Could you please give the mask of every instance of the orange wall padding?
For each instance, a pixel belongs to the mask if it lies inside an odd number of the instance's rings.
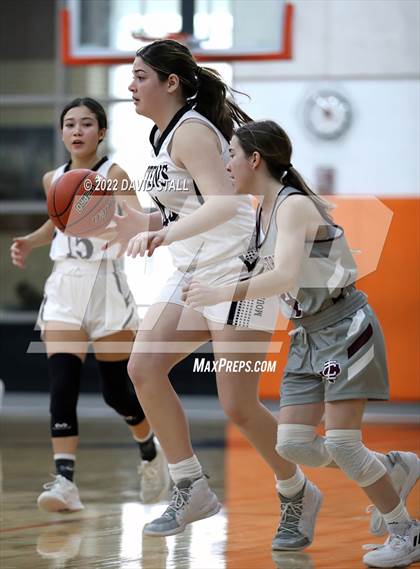
[[[378,264],[376,269],[359,279],[357,286],[367,294],[371,305],[379,318],[385,337],[389,369],[391,399],[395,401],[411,401],[420,400],[420,201],[417,197],[403,198],[378,198],[380,202],[373,198],[337,197],[332,200],[338,204],[333,212],[334,220],[345,228],[350,248],[360,250],[355,256],[361,275],[368,273]],[[261,380],[260,397],[277,399],[283,370],[286,361],[289,338],[284,323],[278,322],[278,329],[273,336],[273,341],[284,343],[279,353],[267,357],[277,361],[276,373],[264,373]]]

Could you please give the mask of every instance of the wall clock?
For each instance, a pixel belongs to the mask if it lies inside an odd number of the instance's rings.
[[[326,140],[335,140],[340,138],[347,132],[351,125],[353,116],[351,105],[346,97],[334,90],[323,89],[313,94],[305,101],[303,110],[305,125],[310,132],[319,138]]]

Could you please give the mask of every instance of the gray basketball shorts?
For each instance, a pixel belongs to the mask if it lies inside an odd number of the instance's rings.
[[[388,375],[384,339],[379,323],[371,307],[367,305],[334,324],[315,331],[307,331],[301,326],[291,332],[291,343],[287,362],[282,381],[280,396],[280,407],[303,404],[355,399],[370,399],[385,400],[389,398]]]

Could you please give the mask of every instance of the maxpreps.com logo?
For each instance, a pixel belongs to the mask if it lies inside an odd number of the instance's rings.
[[[335,383],[337,377],[341,372],[341,367],[339,363],[335,360],[329,360],[324,363],[323,370],[318,373],[331,384]]]

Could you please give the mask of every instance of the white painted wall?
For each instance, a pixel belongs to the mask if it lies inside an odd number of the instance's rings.
[[[419,134],[420,116],[420,82],[412,80],[373,80],[312,83],[307,81],[287,81],[274,80],[263,82],[243,81],[235,83],[238,88],[251,95],[250,104],[243,105],[254,119],[273,119],[285,128],[292,140],[294,149],[293,163],[309,182],[315,184],[317,167],[333,167],[336,171],[336,193],[372,193],[380,195],[405,194],[410,195],[419,191],[420,168],[420,138]],[[354,114],[353,124],[341,140],[334,141],[320,140],[307,131],[303,121],[303,103],[308,94],[325,84],[342,93],[351,101]]]
[[[238,63],[234,65],[234,86],[252,96],[250,102],[243,105],[255,119],[269,118],[277,121],[289,132],[295,149],[293,162],[309,181],[314,184],[316,169],[322,165],[336,169],[336,192],[341,193],[374,193],[380,195],[411,195],[419,193],[420,166],[420,3],[415,0],[298,0],[293,2],[295,9],[293,32],[293,59],[289,61],[258,63]],[[330,87],[344,94],[352,105],[354,116],[353,126],[339,141],[324,141],[316,138],[306,130],[303,121],[303,104],[307,96],[321,88]]]
[[[293,59],[289,61],[260,64],[244,63],[235,66],[236,76],[250,75],[264,78],[274,75],[287,75],[313,77],[359,76],[370,77],[384,74],[400,76],[408,74],[418,75],[420,62],[420,5],[418,0],[288,0],[294,7],[293,40]],[[259,3],[255,2],[256,11]]]

